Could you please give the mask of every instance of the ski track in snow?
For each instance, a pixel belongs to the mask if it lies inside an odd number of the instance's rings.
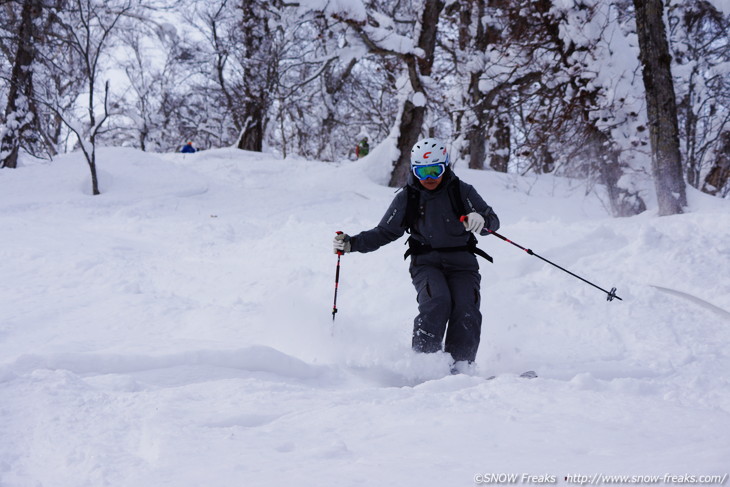
[[[674,289],[664,288],[666,287],[652,285],[654,288],[671,295],[677,296],[690,301],[702,307],[711,311],[728,320],[730,320],[730,312],[729,312],[702,299],[696,296]]]
[[[525,473],[563,476],[579,474],[725,474],[730,456],[730,347],[730,207],[727,202],[690,192],[692,212],[671,217],[608,218],[598,200],[571,189],[572,182],[547,177],[529,181],[531,196],[526,196],[517,177],[459,169],[458,174],[476,187],[503,220],[500,233],[603,287],[616,286],[623,301],[606,302],[602,293],[497,239],[482,237],[479,246],[495,257],[495,265],[482,263],[483,329],[477,375],[451,376],[446,355],[415,355],[409,349],[411,325],[416,306],[400,240],[372,254],[343,256],[336,322],[331,317],[335,262],[330,245],[335,229],[353,233],[376,225],[394,193],[368,179],[367,160],[338,164],[291,160],[225,149],[188,155],[152,155],[126,149],[100,150],[102,196],[89,197],[88,169],[78,153],[2,173],[0,181],[0,227],[5,238],[0,254],[4,287],[0,300],[0,486],[174,486],[371,485],[473,486],[475,473]],[[541,377],[527,381],[516,376],[528,368]]]

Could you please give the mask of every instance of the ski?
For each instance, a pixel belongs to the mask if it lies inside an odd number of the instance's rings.
[[[537,373],[533,370],[529,370],[522,373],[517,377],[521,378],[528,379],[533,379],[538,377]],[[485,380],[492,380],[497,378],[497,375],[493,375],[485,378],[487,379]]]

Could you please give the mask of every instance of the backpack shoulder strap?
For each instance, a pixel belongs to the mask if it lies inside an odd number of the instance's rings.
[[[468,211],[461,196],[461,183],[459,179],[455,178],[448,187],[449,195],[453,209],[459,217],[467,215]],[[484,258],[491,263],[493,263],[493,258],[481,249],[477,248],[477,238],[471,233],[467,245],[469,251]]]
[[[456,213],[459,217],[467,214],[466,208],[463,201],[461,194],[461,184],[460,180],[455,176],[447,188],[452,207]]]
[[[405,187],[407,194],[407,199],[404,220],[404,225],[409,232],[416,221],[418,217],[420,198],[419,192],[414,188],[407,184]]]

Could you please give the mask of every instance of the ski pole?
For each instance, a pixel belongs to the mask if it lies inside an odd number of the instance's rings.
[[[335,321],[335,316],[337,312],[337,295],[339,283],[340,269],[340,258],[345,253],[341,251],[337,251],[337,260],[335,282],[334,299],[333,308],[332,312],[333,322]],[[338,235],[344,232],[338,231],[336,232]]]
[[[484,230],[506,242],[511,244],[532,255],[577,278],[586,283],[598,289],[607,294],[607,301],[611,301],[615,298],[621,300],[623,299],[616,295],[617,287],[612,287],[610,291],[608,291],[587,280],[568,270],[535,253],[530,249],[522,246],[510,240],[499,233],[486,229]],[[464,221],[468,218],[465,216],[460,217],[460,221]]]

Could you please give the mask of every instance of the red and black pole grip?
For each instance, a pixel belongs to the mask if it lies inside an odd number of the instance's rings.
[[[344,252],[339,250],[335,253],[337,253],[337,255],[344,255]],[[336,234],[339,235],[343,234],[343,232],[341,231],[336,231]]]

